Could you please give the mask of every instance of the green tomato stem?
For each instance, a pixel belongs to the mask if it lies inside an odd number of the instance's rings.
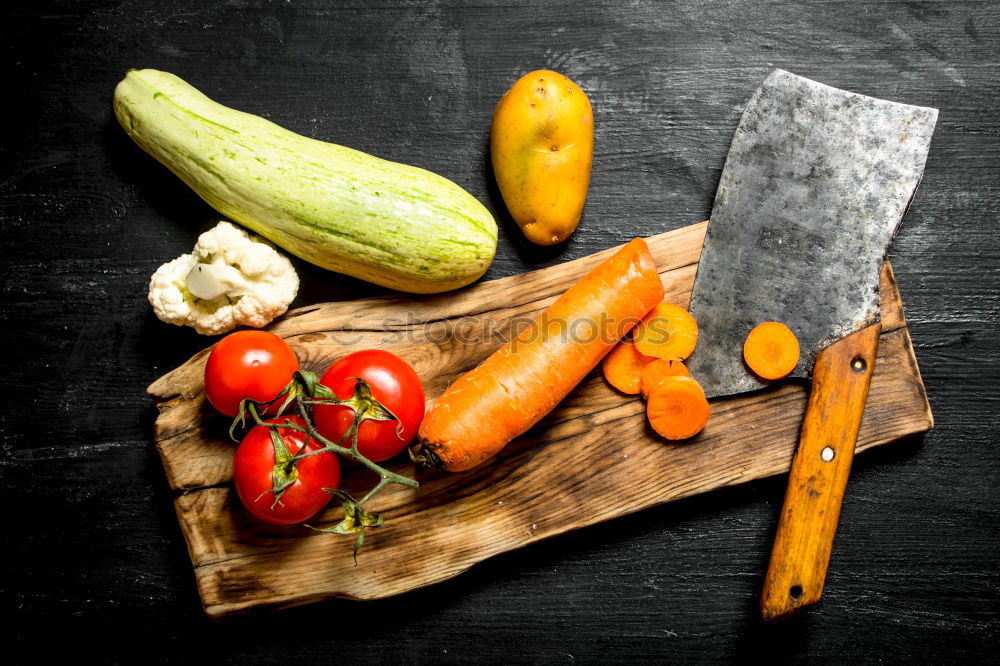
[[[304,451],[309,439],[314,438],[322,444],[322,448],[310,452],[282,457],[283,461],[276,459],[275,466],[278,477],[285,479],[293,475],[298,463],[305,458],[326,453],[332,453],[353,459],[377,475],[380,481],[356,504],[358,510],[381,489],[392,483],[415,489],[420,486],[416,480],[388,470],[362,455],[358,449],[358,430],[363,420],[399,420],[373,397],[365,380],[357,379],[354,396],[347,400],[339,400],[331,389],[317,382],[314,374],[300,371],[289,385],[271,403],[259,403],[266,407],[281,400],[279,415],[293,402],[296,411],[306,425],[302,426],[288,421],[281,423],[269,423],[260,418],[256,403],[247,400],[245,407],[256,425],[274,429],[285,428],[307,434],[307,439],[300,450]],[[337,442],[330,441],[318,432],[311,417],[311,406],[316,405],[331,405],[346,404],[354,409],[354,418],[351,426]],[[242,409],[231,430],[244,421],[244,414]],[[350,449],[342,445],[349,437],[351,441]]]

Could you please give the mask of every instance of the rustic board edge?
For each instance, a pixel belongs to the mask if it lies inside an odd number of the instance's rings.
[[[281,609],[321,600],[339,598],[360,600],[396,596],[424,586],[420,585],[370,597],[324,591],[276,594],[271,598],[219,602],[218,580],[213,583],[210,573],[226,565],[227,559],[198,565],[199,556],[195,551],[195,531],[182,510],[182,504],[202,501],[197,497],[206,491],[224,492],[219,484],[179,488],[170,482],[175,494],[174,505],[196,576],[199,592],[206,615],[215,621],[261,609]],[[884,339],[890,335],[902,341],[902,347],[895,355],[904,357],[905,376],[916,397],[910,400],[905,431],[896,430],[896,435],[883,441],[858,441],[857,452],[886,445],[921,434],[933,428],[933,417],[910,338],[900,296],[890,264],[886,260],[882,270]],[[190,401],[200,396],[196,393],[172,390],[170,379],[191,378],[200,367],[210,347],[197,353],[188,361],[150,385],[148,391],[155,401],[159,411],[154,430],[157,447],[169,478],[171,463],[165,445],[180,433],[175,429],[165,438],[160,420],[181,404],[190,410]],[[561,535],[569,531],[693,495],[781,474],[784,470],[777,468],[764,473],[752,475],[735,475],[713,486],[688,490],[667,499],[631,506],[617,514],[541,535],[530,543]],[[652,248],[663,253],[673,238],[680,236],[688,245],[704,234],[705,222],[649,238]],[[509,547],[499,547],[426,584],[433,585],[454,577],[495,555],[517,549],[527,543]],[[558,270],[571,262],[579,269],[616,250],[611,248],[600,253],[537,271],[546,273],[545,286],[551,288]],[[660,269],[662,275],[683,269],[687,273],[690,265],[689,248],[670,255],[672,262]],[[526,273],[469,287],[491,289],[498,283],[524,284]],[[291,315],[306,317],[321,310],[326,304],[296,309]],[[398,303],[398,298],[365,299],[374,303]],[[466,292],[463,303],[467,304],[470,292]],[[210,601],[213,591],[216,601]]]
[[[397,597],[416,592],[422,589],[447,582],[498,556],[516,549],[511,549],[489,554],[446,576],[422,586],[373,597],[358,597],[346,594],[320,592],[300,595],[290,594],[265,602],[242,603],[238,602],[212,604],[205,601],[210,583],[202,577],[201,572],[216,565],[202,565],[194,567],[195,578],[204,612],[211,621],[219,622],[260,611],[278,611],[318,602],[336,600],[343,600],[355,602],[375,601]],[[531,545],[563,536],[571,532],[625,517],[677,501],[787,474],[789,470],[785,469],[757,477],[739,477],[706,491],[696,491],[665,501],[624,511],[616,516],[566,530],[561,532],[544,535],[521,547]],[[923,434],[932,429],[933,424],[929,418],[925,426],[884,441],[859,444],[855,451],[856,455],[905,441]],[[208,488],[193,492],[202,492]]]
[[[468,300],[481,292],[508,295],[512,288],[528,279],[544,281],[565,272],[570,265],[584,272],[622,247],[618,245],[592,254],[548,267],[483,282],[477,282],[456,291],[419,297],[392,292],[356,300],[314,304],[300,307],[288,312],[266,328],[283,337],[298,334],[293,322],[326,309],[355,308],[368,304],[383,303],[393,303],[419,307],[431,304],[442,312],[427,322],[469,314],[461,309]],[[675,241],[679,247],[690,247],[695,244],[699,253],[708,222],[704,221],[645,238],[653,246],[651,250],[657,259],[658,269],[661,274],[697,262],[698,255],[681,252],[679,261],[664,261],[664,256],[671,253],[657,250]],[[174,379],[179,372],[194,365],[211,350],[211,345],[199,351],[181,365],[158,378],[147,387],[146,392],[158,402],[170,402],[179,396],[173,388]]]
[[[376,598],[387,598],[446,581],[497,555],[609,519],[605,517],[600,519],[543,534],[514,548],[500,547],[482,552],[481,556],[423,585],[371,597],[360,597],[349,594],[320,591],[284,594],[262,601],[258,599],[212,603],[210,599],[219,597],[217,573],[227,569],[229,561],[223,560],[195,566],[194,570],[205,614],[215,622],[258,610],[277,610],[328,599],[369,600]],[[892,373],[915,397],[911,402],[914,408],[906,430],[886,439],[873,439],[859,440],[856,451],[860,453],[874,448],[888,445],[917,436],[929,430],[933,426],[925,392],[919,378],[908,331],[903,327],[882,336],[898,350],[890,357],[902,364],[908,371]],[[617,518],[694,495],[768,478],[786,473],[790,462],[790,457],[766,473],[749,475],[733,475],[717,485],[705,490],[695,488],[683,490],[668,499],[645,504],[631,505],[612,517]],[[187,520],[180,506],[182,502],[198,501],[192,495],[198,495],[205,491],[225,492],[222,488],[214,487],[175,497],[175,508],[183,527]],[[186,525],[184,531],[192,561],[197,561]],[[923,410],[915,409],[922,404]]]

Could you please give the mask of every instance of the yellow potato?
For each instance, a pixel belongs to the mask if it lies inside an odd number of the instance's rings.
[[[538,69],[521,77],[500,100],[494,112],[491,135],[491,158],[495,176],[504,200],[513,218],[530,241],[540,245],[552,245],[563,241],[573,233],[579,222],[587,195],[593,154],[593,115],[588,97],[577,85],[560,73]]]

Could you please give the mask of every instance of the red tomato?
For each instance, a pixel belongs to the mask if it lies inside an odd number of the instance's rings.
[[[299,363],[294,353],[284,340],[269,332],[256,330],[234,332],[220,340],[211,351],[205,370],[205,392],[210,403],[220,412],[231,417],[237,416],[241,400],[249,398],[261,402],[272,400],[290,382],[295,371],[299,370]]]
[[[383,461],[396,455],[412,441],[423,417],[425,402],[422,385],[416,373],[408,363],[390,352],[379,350],[367,350],[352,353],[339,359],[331,365],[320,381],[334,392],[340,400],[352,397],[356,381],[352,378],[360,377],[370,385],[372,395],[399,419],[399,424],[395,421],[362,421],[358,431],[358,451],[374,462]],[[324,437],[337,443],[349,429],[354,419],[354,410],[346,406],[317,405],[312,409],[316,427]],[[341,444],[350,448],[351,443],[349,439]],[[400,424],[402,428],[398,435],[396,426]]]
[[[328,503],[331,497],[323,488],[336,488],[340,480],[341,472],[337,456],[329,452],[303,459],[297,464],[297,479],[286,488],[277,505],[274,501],[272,478],[275,456],[269,429],[263,426],[255,426],[245,436],[237,449],[233,461],[233,475],[237,491],[243,504],[253,515],[266,522],[277,524],[290,524],[299,523],[313,516]],[[305,433],[282,427],[278,432],[290,454],[297,454],[306,438]],[[267,421],[272,424],[290,421],[298,425],[305,425],[298,416],[284,416]],[[306,446],[306,453],[323,447],[313,438]]]

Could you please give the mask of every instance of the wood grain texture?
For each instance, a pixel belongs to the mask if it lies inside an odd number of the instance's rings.
[[[802,385],[781,386],[761,394],[714,401],[709,426],[689,443],[666,443],[647,426],[644,402],[614,391],[595,370],[537,427],[508,445],[493,461],[465,473],[449,474],[414,469],[413,463],[395,463],[390,469],[419,479],[419,491],[393,486],[373,500],[372,509],[384,513],[387,524],[369,536],[357,569],[347,540],[312,533],[299,526],[280,527],[262,524],[244,511],[229,484],[233,446],[225,438],[228,421],[208,407],[202,389],[207,349],[148,388],[162,411],[155,426],[157,444],[172,488],[183,493],[174,500],[206,612],[213,619],[260,608],[281,608],[333,597],[368,599],[387,597],[445,580],[488,558],[552,536],[689,496],[787,471],[797,439],[806,396]],[[357,348],[385,348],[409,360],[424,382],[427,399],[433,401],[455,378],[478,364],[617,247],[547,269],[468,287],[453,296],[379,298],[360,302],[321,304],[289,313],[270,329],[289,341],[305,368],[321,373],[334,359]],[[906,333],[901,303],[889,264],[881,274],[885,330],[872,400],[858,448],[862,450],[931,429],[930,410]],[[646,239],[660,274],[667,300],[687,306],[707,223],[701,223]],[[355,495],[372,480],[355,468],[344,484]],[[340,509],[327,508],[312,524],[326,526],[339,520]]]
[[[1000,3],[971,0],[729,2],[564,0],[534,3],[292,0],[12,0],[0,24],[8,126],[0,148],[0,339],[3,344],[0,425],[0,494],[8,511],[2,539],[10,565],[0,577],[11,660],[27,664],[90,657],[114,663],[264,663],[331,660],[331,645],[354,662],[515,664],[722,663],[737,661],[888,663],[896,662],[977,663],[992,662],[1000,635],[1000,358],[1000,191]],[[204,617],[151,428],[157,413],[144,389],[207,345],[200,335],[157,322],[144,298],[156,266],[187,251],[218,216],[123,134],[111,114],[110,94],[126,68],[149,66],[177,73],[233,107],[261,114],[292,130],[433,170],[461,184],[492,210],[502,228],[497,257],[486,279],[516,275],[707,218],[731,137],[747,98],[772,67],[781,67],[837,87],[941,109],[924,179],[890,251],[936,426],[928,435],[871,451],[855,459],[822,604],[786,624],[761,626],[756,608],[786,481],[780,477],[701,495],[547,540],[486,561],[451,581],[391,599],[361,603],[333,601],[213,626]],[[496,101],[520,74],[539,67],[555,68],[579,83],[594,103],[595,153],[591,186],[581,225],[566,245],[542,251],[525,244],[505,210],[488,166],[489,119]],[[296,306],[375,295],[371,287],[295,262],[303,283]]]
[[[823,591],[842,503],[850,474],[856,441],[865,409],[878,353],[881,324],[876,322],[820,350],[814,364],[811,387],[789,475],[788,484],[761,598],[761,612],[765,622],[783,619],[819,601]]]

